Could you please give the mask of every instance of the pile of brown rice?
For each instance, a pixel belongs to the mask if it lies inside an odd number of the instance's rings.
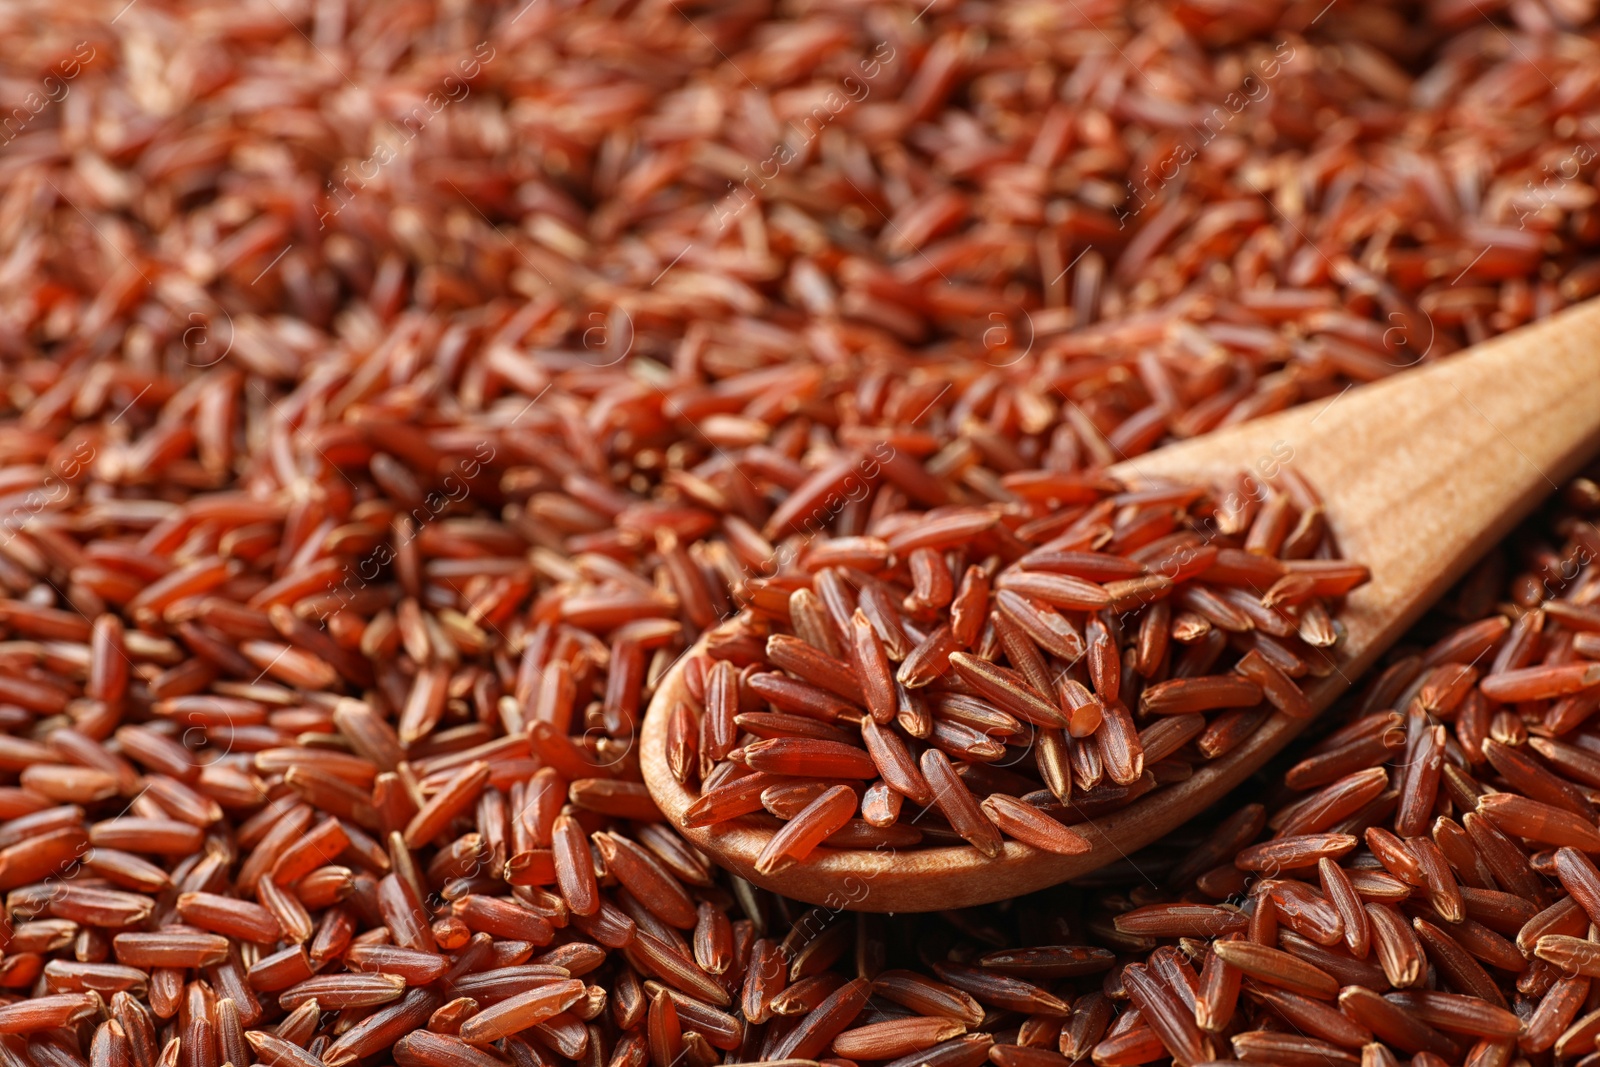
[[[722,874],[663,822],[640,781],[633,735],[656,682],[695,639],[792,579],[812,542],[861,546],[892,517],[941,507],[1010,515],[1031,477],[1085,483],[1116,459],[1404,370],[1600,292],[1600,218],[1593,203],[1600,53],[1586,0],[1392,4],[1276,2],[893,4],[288,2],[51,4],[24,0],[0,19],[0,875],[8,922],[0,939],[0,1061],[21,1067],[496,1066],[689,1067],[763,1059],[1011,1067],[1239,1060],[1283,1065],[1593,1062],[1599,1018],[1595,799],[1600,489],[1584,479],[1485,565],[1326,731],[1210,820],[1072,886],[982,909],[893,918],[802,906]],[[943,596],[934,559],[922,558],[911,590]]]

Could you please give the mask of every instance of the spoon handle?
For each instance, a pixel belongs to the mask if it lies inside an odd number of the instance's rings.
[[[1292,466],[1323,496],[1329,523],[1346,558],[1366,563],[1373,579],[1350,597],[1339,618],[1347,633],[1340,647],[1351,679],[1400,636],[1465,570],[1600,448],[1600,299],[1476,346],[1472,351],[1218,434],[1186,441],[1118,466],[1122,477],[1174,476],[1223,479],[1263,458]]]

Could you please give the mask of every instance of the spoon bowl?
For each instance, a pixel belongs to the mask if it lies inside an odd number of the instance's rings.
[[[1346,558],[1369,566],[1372,580],[1349,595],[1337,618],[1344,629],[1333,673],[1308,685],[1307,696],[1318,713],[1328,707],[1477,559],[1600,447],[1600,303],[1599,299],[1477,346],[1470,352],[1284,412],[1172,445],[1118,464],[1110,472],[1132,486],[1164,479],[1214,483],[1260,463],[1292,464],[1321,494],[1331,531]],[[1091,843],[1090,851],[1065,857],[1007,839],[1003,854],[991,860],[970,846],[866,850],[818,849],[807,859],[769,876],[756,871],[755,862],[773,832],[742,818],[710,827],[684,828],[681,817],[698,795],[673,778],[665,757],[667,719],[676,702],[688,700],[684,656],[661,681],[649,705],[641,735],[641,766],[651,796],[681,832],[723,866],[758,885],[825,908],[885,912],[940,910],[982,904],[1055,885],[1131,855],[1221,799],[1285,746],[1311,720],[1275,714],[1230,754],[1197,766],[1190,779],[1162,788],[1109,815],[1072,825]]]

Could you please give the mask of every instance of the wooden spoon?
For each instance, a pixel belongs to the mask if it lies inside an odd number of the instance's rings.
[[[1115,466],[1113,473],[1133,485],[1153,478],[1219,482],[1264,460],[1292,463],[1324,498],[1330,527],[1346,558],[1368,564],[1373,579],[1350,596],[1339,618],[1347,632],[1338,649],[1341,668],[1308,691],[1315,708],[1323,711],[1471,565],[1600,446],[1600,303],[1599,299],[1480,345],[1470,352],[1291,410],[1161,449]],[[995,901],[1053,885],[1128,856],[1204,810],[1238,785],[1305,727],[1306,720],[1276,715],[1231,754],[1198,767],[1192,776],[1110,815],[1073,826],[1092,842],[1092,851],[1069,858],[1007,840],[1003,856],[990,860],[968,846],[879,851],[819,849],[806,860],[768,877],[755,873],[754,862],[771,833],[736,820],[720,826],[683,830],[680,817],[695,797],[671,776],[665,756],[665,730],[670,708],[686,697],[682,658],[660,683],[643,725],[641,759],[645,781],[658,806],[694,843],[742,878],[788,896],[827,907],[882,912],[955,908]]]

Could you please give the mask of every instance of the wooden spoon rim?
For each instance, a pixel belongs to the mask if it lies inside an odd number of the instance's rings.
[[[1105,865],[1107,850],[1129,854],[1171,831],[1151,810],[1182,809],[1230,792],[1315,719],[1273,714],[1233,751],[1198,766],[1190,778],[1161,788],[1110,814],[1071,825],[1091,842],[1091,851],[1070,856],[1047,852],[1008,838],[1001,856],[991,860],[969,846],[857,849],[818,849],[807,860],[770,875],[757,873],[754,863],[773,831],[749,825],[746,817],[702,827],[684,827],[683,815],[698,797],[673,777],[664,759],[646,755],[665,752],[667,714],[677,702],[689,700],[684,674],[689,660],[706,646],[704,636],[665,675],[648,709],[641,735],[643,774],[652,798],[678,832],[736,874],[760,886],[810,903],[868,911],[903,911],[892,898],[875,907],[870,883],[883,873],[950,877],[963,873],[991,873],[1004,877],[993,888],[975,893],[954,893],[937,907],[963,907],[1009,897],[1054,885]],[[1320,713],[1345,689],[1345,679],[1336,672],[1307,689],[1314,708]],[[1352,679],[1366,664],[1356,661],[1339,669]]]

